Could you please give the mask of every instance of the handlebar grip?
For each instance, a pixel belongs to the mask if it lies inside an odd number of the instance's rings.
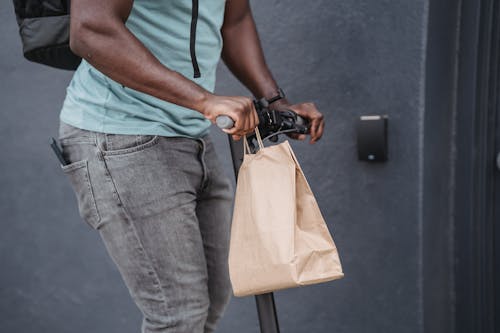
[[[233,127],[234,125],[234,121],[229,116],[225,115],[219,115],[221,116],[217,116],[216,121],[217,126],[222,129],[229,129]]]
[[[298,115],[297,114],[296,125],[306,126],[307,124],[307,120]]]

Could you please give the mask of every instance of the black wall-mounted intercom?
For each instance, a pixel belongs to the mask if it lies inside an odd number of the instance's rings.
[[[364,115],[359,117],[357,125],[357,140],[358,156],[359,160],[371,162],[384,162],[388,160],[388,144],[387,140],[388,120],[388,115]]]

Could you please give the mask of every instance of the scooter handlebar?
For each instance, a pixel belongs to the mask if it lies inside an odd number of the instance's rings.
[[[233,127],[234,125],[234,121],[229,116],[225,115],[221,115],[216,118],[216,123],[219,128],[224,129],[229,129]],[[296,124],[299,125],[304,125],[308,122],[305,119],[298,115],[297,116]]]
[[[217,116],[216,121],[217,126],[222,129],[229,129],[233,127],[234,125],[234,120],[228,116],[226,115],[219,115],[221,116]]]

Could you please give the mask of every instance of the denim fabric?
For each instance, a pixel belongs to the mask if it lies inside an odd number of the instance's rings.
[[[233,200],[233,189],[219,162],[209,135],[194,139],[183,137],[167,137],[151,135],[127,135],[107,134],[79,129],[61,122],[59,137],[64,157],[69,164],[62,167],[69,179],[77,197],[80,215],[89,226],[98,231],[111,257],[115,263],[133,299],[143,314],[142,333],[167,332],[184,333],[213,332],[216,324],[229,300],[231,293],[227,264],[230,224]]]

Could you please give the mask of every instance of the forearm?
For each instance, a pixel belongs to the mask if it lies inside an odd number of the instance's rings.
[[[261,45],[253,18],[249,7],[244,10],[242,15],[230,22],[225,22],[222,31],[224,46],[222,52],[222,58],[229,69],[253,94],[257,98],[265,97],[270,98],[276,94],[278,86],[271,73],[265,61]]]
[[[228,0],[226,3],[226,11],[223,28],[221,29],[224,41],[224,47],[222,53],[222,57],[224,61],[233,74],[259,99],[263,97],[269,99],[277,95],[278,86],[266,64],[258,35],[249,4],[249,0]],[[311,138],[310,143],[314,143],[321,138],[323,132],[324,124],[323,115],[318,111],[313,103],[304,103],[292,105],[284,98],[282,98],[273,103],[271,107],[278,110],[283,109],[292,110],[309,121],[310,134]],[[289,133],[289,136],[300,139],[305,139],[305,135],[299,135],[295,133]]]
[[[91,21],[72,23],[71,47],[74,52],[82,57],[104,74],[125,86],[156,97],[169,102],[202,112],[204,102],[210,94],[209,92],[177,72],[173,71],[162,65],[146,47],[130,32],[122,22],[110,20],[104,26],[101,19],[98,25],[96,18],[95,24]]]

